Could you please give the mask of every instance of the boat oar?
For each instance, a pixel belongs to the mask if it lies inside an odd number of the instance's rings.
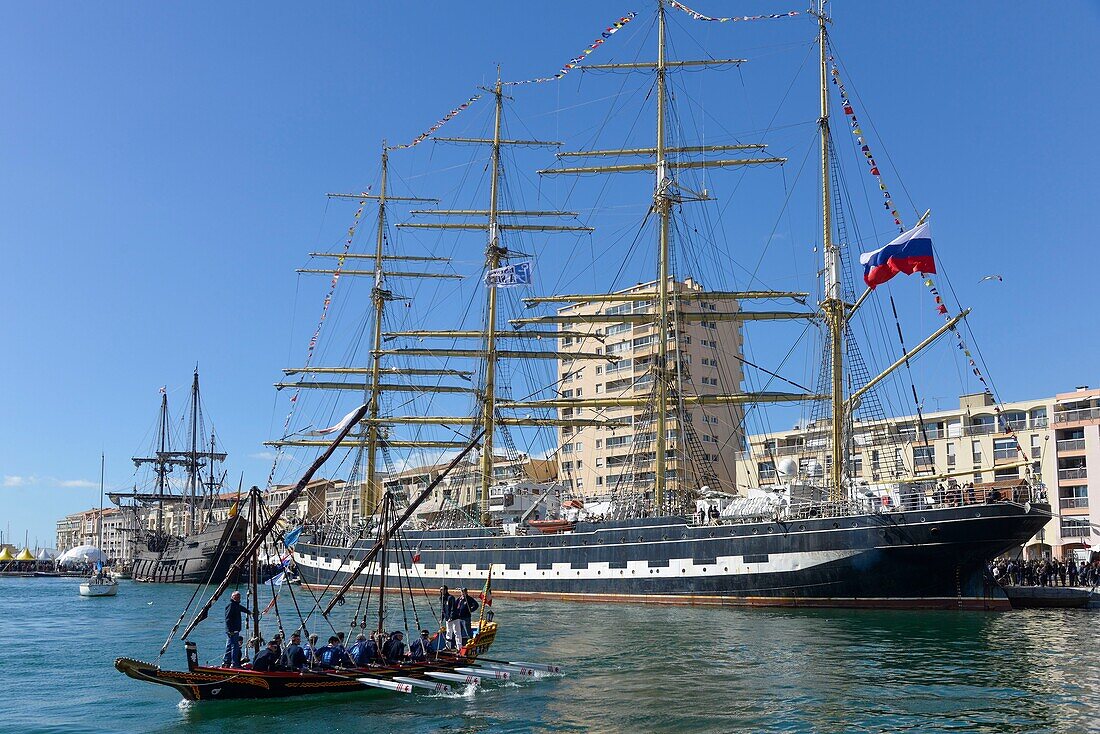
[[[512,661],[506,661],[479,656],[470,660],[470,661],[490,667],[501,665],[511,666],[521,668],[527,668],[536,671],[550,673],[562,673],[562,668],[554,664],[546,664]]]
[[[409,683],[370,677],[359,677],[354,680],[365,685],[373,687],[407,694],[412,692],[413,686]]]
[[[500,663],[483,663],[479,660],[478,663],[481,667],[488,669],[506,671],[517,675],[533,677],[538,675],[539,671],[535,671],[534,669],[520,666]]]
[[[434,671],[429,671],[424,674],[430,677],[445,681],[466,684],[480,685],[480,677],[469,675],[461,675],[453,673]]]
[[[456,673],[460,673],[480,678],[504,680],[508,680],[512,677],[510,672],[503,670],[466,667],[460,667],[454,669]]]
[[[445,683],[438,683],[421,679],[406,677],[394,677],[393,681],[409,685],[415,687],[430,690],[437,693],[442,693],[449,692],[453,690],[450,686]]]

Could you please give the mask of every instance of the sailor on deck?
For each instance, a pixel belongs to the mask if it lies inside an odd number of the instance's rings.
[[[421,630],[420,637],[413,641],[410,646],[410,652],[411,658],[415,661],[421,661],[427,658],[431,649],[431,642],[429,630]]]
[[[267,647],[256,655],[252,666],[253,670],[267,672],[281,669],[280,662],[280,657],[279,644],[277,640],[273,640],[268,643]]]
[[[450,593],[447,586],[442,586],[440,590],[441,620],[445,626],[447,646],[457,648],[461,643],[461,637],[462,623],[457,611],[457,601]]]
[[[356,667],[364,667],[371,663],[376,662],[378,657],[378,649],[374,639],[369,639],[363,634],[359,634],[355,642],[350,649],[349,654]]]
[[[307,663],[307,657],[300,643],[301,642],[300,633],[295,632],[291,634],[290,643],[283,651],[280,663],[284,668],[291,670],[299,670]]]
[[[467,588],[463,588],[459,597],[455,601],[456,616],[460,622],[460,637],[458,638],[456,647],[460,647],[464,644],[466,639],[472,637],[472,613],[479,608],[479,604],[476,599],[470,596]]]
[[[321,667],[325,668],[346,667],[352,667],[352,662],[346,652],[337,636],[331,636],[328,641],[327,645],[318,651],[318,657]]]
[[[239,591],[234,591],[231,596],[225,612],[225,620],[227,640],[225,653],[223,657],[223,665],[230,667],[239,667],[241,663],[241,653],[240,634],[242,627],[242,615],[251,612],[241,604],[241,595]]]
[[[382,657],[388,663],[395,663],[399,662],[403,659],[405,652],[405,645],[403,641],[403,631],[394,631],[382,646]]]

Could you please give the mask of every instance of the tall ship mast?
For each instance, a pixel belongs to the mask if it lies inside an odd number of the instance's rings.
[[[968,356],[959,326],[968,311],[951,315],[928,274],[936,274],[926,213],[910,231],[904,228],[843,90],[844,113],[884,197],[885,208],[902,234],[861,258],[867,289],[856,297],[848,252],[859,243],[843,183],[843,169],[830,120],[830,84],[843,88],[831,49],[825,2],[812,11],[721,19],[705,16],[673,0],[654,2],[655,59],[589,65],[586,53],[553,79],[576,66],[592,72],[653,74],[650,98],[656,113],[652,146],[558,152],[559,164],[537,171],[542,178],[648,172],[654,182],[643,223],[654,221],[656,248],[654,279],[602,294],[558,293],[523,298],[528,308],[553,307],[553,313],[512,316],[509,330],[499,325],[501,278],[516,278],[514,258],[527,257],[501,244],[508,230],[584,232],[590,227],[514,222],[511,217],[564,216],[567,212],[501,208],[501,151],[510,146],[543,147],[548,143],[502,136],[505,89],[529,83],[497,80],[487,91],[495,101],[491,138],[433,138],[440,143],[478,144],[490,147],[488,209],[414,210],[414,216],[462,216],[471,222],[407,222],[399,228],[487,231],[483,265],[485,322],[480,330],[414,328],[383,332],[381,317],[375,318],[371,370],[377,376],[380,358],[475,359],[478,365],[472,416],[384,415],[376,409],[357,438],[372,452],[390,447],[451,449],[461,442],[401,443],[387,439],[390,426],[440,425],[467,439],[483,432],[476,468],[478,515],[458,524],[431,517],[424,529],[402,531],[414,554],[388,560],[391,573],[415,572],[451,586],[480,583],[493,563],[507,562],[494,576],[500,593],[566,598],[734,604],[978,608],[1007,608],[1007,598],[984,580],[985,563],[1031,537],[1050,517],[1044,492],[1025,479],[1009,490],[984,486],[945,495],[933,489],[953,478],[906,470],[883,408],[882,386],[911,374],[910,362],[949,334]],[[764,142],[707,143],[674,136],[670,74],[745,63],[741,58],[669,59],[669,17],[673,11],[701,20],[748,21],[807,16],[815,20],[820,236],[817,284],[800,290],[767,288],[753,270],[747,288],[708,288],[678,265],[693,254],[679,216],[685,205],[714,201],[707,187],[685,183],[682,172],[783,166],[787,156],[770,155]],[[728,457],[714,453],[716,409],[724,409],[730,436],[721,449],[730,454],[744,449],[746,425],[766,408],[802,408],[804,419],[825,435],[826,467],[780,465],[775,485],[744,487],[722,468]],[[507,523],[490,512],[495,446],[511,426],[558,428],[559,503],[543,506],[549,516]],[[900,346],[874,374],[853,326],[868,308],[882,310],[873,290],[895,274],[919,272],[934,294],[944,325],[912,347],[907,348],[894,299],[890,296]],[[819,344],[813,389],[791,376],[784,357],[763,365],[740,351],[740,327],[777,328],[799,323]],[[321,587],[354,583],[360,550],[354,537],[337,538],[324,524],[297,545],[294,557],[305,584]],[[618,467],[596,478],[604,482],[599,500],[568,474],[582,465],[564,458],[579,427],[629,451],[597,456],[596,467]],[[498,366],[509,360],[557,359],[560,370],[522,397],[502,386]],[[731,381],[691,377],[719,366],[712,356],[690,364],[692,330],[701,328],[708,349],[718,350],[718,334],[732,347],[720,353]],[[874,446],[891,466],[871,483],[855,481],[850,461],[857,447]],[[379,347],[387,339],[474,339],[478,348]],[[556,338],[556,350],[506,350],[497,345],[504,338]],[[565,386],[587,363],[600,378],[589,395]],[[377,379],[363,386],[371,406],[384,391]],[[321,445],[287,434],[274,445]],[[610,165],[571,165],[578,158],[615,159]],[[743,308],[763,300],[789,304],[783,309]],[[631,16],[610,27],[594,50],[630,20]],[[380,283],[383,263],[378,255],[371,275]],[[767,389],[778,381],[794,389]],[[759,379],[764,389],[744,388]]]
[[[138,581],[165,583],[198,583],[210,579],[212,573],[222,572],[234,562],[245,537],[246,530],[237,513],[235,500],[221,496],[225,475],[219,468],[228,456],[218,449],[216,434],[212,427],[207,441],[199,383],[199,372],[196,366],[191,385],[186,423],[181,427],[186,431],[187,447],[182,449],[174,447],[167,391],[162,389],[153,448],[149,455],[132,458],[136,469],[150,468],[152,479],[144,488],[136,483],[132,492],[110,492],[110,500],[134,516],[132,577]],[[171,481],[178,470],[184,475],[181,483]]]

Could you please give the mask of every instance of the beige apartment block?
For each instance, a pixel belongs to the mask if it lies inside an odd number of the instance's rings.
[[[634,447],[639,446],[637,472],[643,487],[653,487],[655,422],[643,429],[647,409],[638,407],[568,408],[558,410],[561,418],[597,418],[622,424],[626,427],[563,427],[559,429],[558,476],[579,497],[596,500],[610,496],[615,491],[631,491],[630,479],[635,469]],[[740,392],[742,388],[741,331],[739,320],[679,321],[677,313],[729,313],[739,309],[737,301],[707,300],[703,285],[690,278],[670,284],[670,294],[675,294],[668,333],[668,369],[679,370],[682,395],[701,395]],[[560,352],[597,352],[618,357],[617,362],[559,360],[559,395],[564,398],[629,398],[654,395],[654,367],[661,335],[655,323],[586,323],[582,320],[563,326],[563,330],[588,332],[592,337],[559,337]],[[687,407],[683,414],[696,439],[692,442],[677,417],[673,399],[670,403],[666,474],[670,492],[689,482],[695,488],[694,467],[706,461],[711,466],[721,488],[732,489],[736,483],[735,451],[741,448],[742,408],[725,406]],[[656,313],[656,280],[619,291],[612,295],[652,294],[655,298],[574,304],[558,310],[561,315],[575,316]]]
[[[480,489],[480,474],[468,463],[458,467],[441,481],[430,497],[421,506],[414,517],[418,518],[439,513],[446,507],[452,507],[451,501],[444,504],[444,493],[454,503],[476,516]],[[501,455],[495,456],[493,464],[493,485],[498,485],[526,481],[550,485],[558,480],[557,463],[552,459],[539,459],[521,453],[511,458]],[[384,487],[406,501],[411,501],[446,471],[449,461],[430,465],[409,467],[385,476],[383,480]]]
[[[1070,551],[1099,544],[1100,502],[1090,504],[1089,495],[1100,496],[1100,390],[1083,388],[1049,397],[996,404],[986,392],[961,396],[958,409],[923,413],[923,424],[915,415],[889,419],[884,424],[858,423],[853,427],[855,451],[849,459],[848,475],[857,483],[890,482],[895,472],[903,476],[954,477],[957,482],[990,482],[1031,476],[1045,485],[1053,514],[1050,522],[1025,545],[1025,552],[1033,558],[1047,553],[1063,559]],[[827,421],[793,430],[749,436],[747,451],[737,452],[739,488],[765,486],[778,482],[777,467],[786,459],[794,460],[801,476],[813,475],[831,466],[832,456],[827,446],[829,426]],[[889,433],[888,445],[870,445],[868,435]],[[1090,491],[1089,464],[1099,485],[1096,492]]]
[[[132,513],[121,511],[117,508],[97,508],[68,515],[56,521],[56,541],[58,554],[75,547],[86,545],[100,547],[100,530],[102,525],[102,549],[111,562],[124,563],[129,562],[133,555],[132,538],[136,521]]]

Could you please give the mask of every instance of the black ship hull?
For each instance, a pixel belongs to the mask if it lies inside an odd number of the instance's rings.
[[[164,538],[140,539],[136,541],[132,575],[134,581],[161,583],[202,583],[211,578],[220,579],[228,573],[230,567],[237,559],[247,540],[247,523],[237,514],[225,520],[208,524],[204,530],[189,536]]]
[[[998,585],[986,576],[987,562],[1026,541],[1050,519],[1048,505],[997,504],[783,521],[696,525],[679,516],[577,525],[571,533],[507,535],[491,528],[404,532],[405,551],[392,554],[387,574],[408,573],[429,585],[481,587],[492,563],[493,592],[522,597],[647,603],[974,609],[1009,609],[1009,602]],[[304,538],[296,547],[295,558],[303,583],[314,587],[339,586],[370,547],[364,542],[351,549],[315,543]]]

